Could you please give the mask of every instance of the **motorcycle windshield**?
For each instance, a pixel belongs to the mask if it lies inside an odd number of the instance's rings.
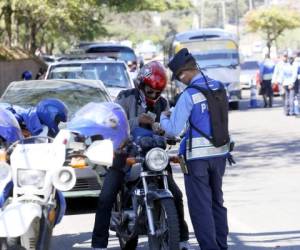
[[[4,140],[5,140],[10,143],[21,139],[22,137],[22,135],[20,127],[16,119],[12,113],[6,109],[0,108],[0,136],[2,136]]]
[[[87,136],[91,136],[103,132],[104,130],[113,128],[118,125],[118,117],[115,116],[111,110],[110,103],[89,103],[84,106],[76,112],[71,120],[67,125],[67,129],[81,134]]]

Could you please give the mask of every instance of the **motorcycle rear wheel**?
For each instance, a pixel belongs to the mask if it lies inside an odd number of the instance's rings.
[[[119,239],[120,247],[122,250],[135,250],[138,244],[138,236],[136,236],[133,238],[125,242],[124,241],[119,235]]]
[[[179,225],[176,207],[175,208],[174,200],[170,198],[159,200],[154,201],[153,208],[153,214],[154,224],[156,235],[148,235],[149,241],[149,249],[154,250],[179,250]]]

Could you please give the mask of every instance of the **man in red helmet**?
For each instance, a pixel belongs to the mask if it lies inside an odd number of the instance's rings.
[[[164,133],[158,126],[161,113],[169,109],[169,105],[167,100],[160,95],[166,86],[167,82],[167,78],[164,67],[158,61],[152,61],[142,67],[135,81],[136,88],[121,91],[115,101],[123,107],[127,115],[129,122],[131,133],[135,133],[136,130],[141,127],[149,130],[153,130],[157,133]],[[105,184],[111,186],[103,188],[99,198],[97,214],[95,224],[92,239],[92,246],[96,249],[106,249],[109,235],[108,231],[109,227],[110,213],[116,197],[111,197],[117,194],[123,179],[123,176],[121,172],[115,174],[115,176],[110,176],[110,180],[105,179]],[[189,235],[187,224],[184,219],[184,210],[183,206],[182,193],[173,178],[170,166],[168,169],[169,172],[168,181],[169,188],[173,195],[178,215],[180,230],[180,248],[183,250],[189,250],[190,248],[188,243]],[[109,191],[107,192],[103,192],[104,189]]]
[[[161,112],[165,111],[169,109],[169,105],[166,99],[161,96],[162,91],[165,89],[167,82],[167,77],[165,71],[163,67],[158,61],[153,61],[149,63],[144,65],[139,72],[135,81],[136,88],[125,90],[120,92],[116,100],[124,109],[126,113],[129,120],[131,132],[132,132],[138,127],[142,127],[148,129],[152,129],[156,125],[155,122],[159,122]]]

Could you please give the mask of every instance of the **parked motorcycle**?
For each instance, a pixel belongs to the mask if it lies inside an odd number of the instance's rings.
[[[3,190],[2,195],[7,194],[0,209],[0,227],[1,249],[7,249],[46,250],[50,248],[50,242],[54,226],[61,221],[66,207],[64,198],[60,191],[65,191],[70,189],[74,186],[76,179],[74,169],[70,167],[63,167],[65,159],[65,145],[56,141],[50,142],[51,138],[39,137],[32,137],[18,142],[12,145],[8,150],[9,160],[0,162],[0,183],[7,183]]]
[[[135,249],[137,244],[139,235],[148,235],[148,239],[149,249],[158,250],[164,249],[173,250],[179,249],[179,223],[172,193],[168,190],[167,173],[166,169],[169,163],[169,157],[166,151],[166,144],[164,138],[159,136],[147,136],[139,139],[137,144],[139,149],[136,157],[127,159],[127,165],[131,165],[127,170],[125,181],[118,196],[112,213],[111,224],[111,230],[115,231],[119,239],[121,249]]]

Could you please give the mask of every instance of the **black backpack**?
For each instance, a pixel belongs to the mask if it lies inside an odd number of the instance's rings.
[[[228,106],[229,108],[227,93],[222,83],[219,89],[214,90],[209,87],[208,82],[205,76],[203,75],[207,88],[208,89],[197,86],[189,86],[186,88],[193,88],[198,90],[204,95],[207,100],[208,104],[208,108],[210,113],[210,120],[212,128],[212,136],[209,136],[202,131],[193,124],[189,118],[190,126],[194,129],[204,137],[210,141],[215,147],[219,147],[225,145],[230,141],[228,127]],[[192,141],[190,138],[190,143]],[[191,150],[191,143],[190,148]]]

